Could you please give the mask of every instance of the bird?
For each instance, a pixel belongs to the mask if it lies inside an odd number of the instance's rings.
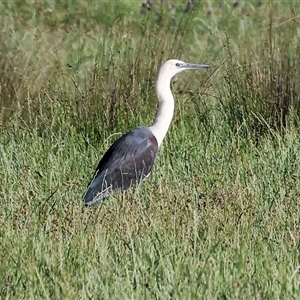
[[[86,206],[96,205],[104,199],[115,193],[126,190],[131,187],[145,180],[150,174],[159,148],[168,130],[174,114],[174,98],[170,87],[172,78],[177,74],[185,70],[192,69],[205,69],[211,67],[204,64],[187,63],[183,61],[175,59],[169,59],[161,65],[158,71],[156,79],[155,88],[159,106],[154,122],[150,127],[143,126],[139,126],[131,130],[122,136],[113,143],[101,159],[83,196],[83,201]]]

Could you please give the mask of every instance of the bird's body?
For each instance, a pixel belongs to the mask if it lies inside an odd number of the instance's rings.
[[[125,190],[137,182],[145,179],[150,174],[158,148],[157,140],[151,131],[148,127],[140,126],[130,131],[114,142],[100,161],[97,167],[91,182],[89,188],[84,197],[88,205],[92,205],[97,203],[111,194],[120,190]]]
[[[158,73],[156,84],[156,91],[159,103],[159,109],[153,125],[149,127],[141,126],[131,130],[116,141],[111,146],[100,161],[88,188],[83,197],[86,205],[93,205],[98,203],[103,199],[118,191],[125,190],[131,186],[145,179],[150,174],[158,149],[162,142],[167,132],[173,116],[174,110],[174,99],[170,87],[171,78],[178,73],[186,69],[209,68],[205,65],[190,64],[182,61],[172,59],[165,62],[161,67]]]

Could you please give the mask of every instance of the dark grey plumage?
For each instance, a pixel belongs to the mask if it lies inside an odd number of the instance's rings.
[[[156,138],[148,127],[140,126],[128,132],[113,143],[100,161],[93,176],[93,177],[83,198],[86,205],[94,205],[98,203],[103,199],[107,197],[111,194],[121,190],[125,190],[144,179],[150,174],[158,149],[158,144]]]

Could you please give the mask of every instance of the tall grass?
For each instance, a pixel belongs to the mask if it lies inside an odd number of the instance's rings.
[[[186,3],[170,8],[167,2],[153,1],[152,5],[120,1],[112,3],[49,1],[33,5],[10,2],[0,4],[3,11],[0,50],[0,196],[3,205],[0,215],[1,294],[2,298],[101,299],[224,299],[275,298],[286,299],[299,297],[299,166],[300,162],[298,81],[299,50],[297,3],[267,3],[201,1],[187,10]],[[81,196],[98,160],[117,137],[134,126],[151,124],[157,109],[154,82],[158,67],[166,59],[172,57],[213,65],[211,71],[180,74],[173,82],[172,87],[176,100],[175,116],[149,179],[137,189],[114,195],[95,208],[83,208]]]

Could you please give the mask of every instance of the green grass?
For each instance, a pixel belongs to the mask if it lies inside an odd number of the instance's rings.
[[[182,13],[187,3],[175,4],[176,17],[157,1],[153,4],[163,18],[163,23],[157,23],[158,14],[150,10],[144,15],[139,13],[140,3],[117,1],[112,4],[95,1],[88,4],[82,1],[72,2],[50,1],[35,3],[2,2],[0,6],[2,13],[0,39],[0,193],[2,207],[0,214],[0,299],[299,299],[300,180],[299,102],[299,20],[297,2],[272,3],[242,2],[235,8],[226,0],[222,6],[212,1],[199,2],[190,13]],[[81,197],[98,161],[112,142],[124,132],[138,125],[150,125],[156,113],[157,103],[153,87],[157,69],[164,60],[171,57],[212,65],[212,70],[205,72],[189,71],[176,77],[172,85],[176,101],[175,115],[150,177],[137,189],[114,195],[95,208],[83,208]]]

